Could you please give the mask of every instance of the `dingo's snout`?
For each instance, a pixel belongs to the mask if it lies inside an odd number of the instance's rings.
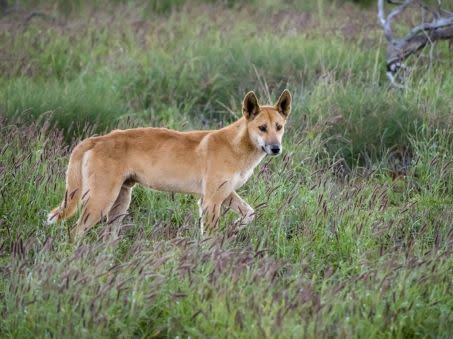
[[[269,146],[270,149],[273,155],[278,155],[281,151],[281,145],[279,144],[273,144]]]
[[[281,144],[270,144],[262,147],[263,151],[269,155],[277,155],[281,153]]]

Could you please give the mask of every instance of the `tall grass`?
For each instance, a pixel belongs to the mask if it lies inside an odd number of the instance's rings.
[[[69,245],[67,232],[72,222],[50,227],[43,224],[47,208],[57,203],[64,189],[62,180],[68,149],[63,146],[61,134],[19,124],[2,127],[2,181],[0,213],[2,217],[2,334],[21,338],[31,332],[36,335],[75,336],[82,334],[93,336],[143,335],[148,336],[274,336],[289,337],[331,335],[407,336],[451,333],[453,299],[451,294],[452,244],[451,219],[452,191],[451,136],[439,131],[419,131],[430,138],[413,136],[413,148],[417,150],[417,161],[406,178],[392,181],[383,168],[365,177],[355,174],[347,183],[333,176],[331,168],[323,168],[310,154],[316,154],[323,148],[322,143],[299,140],[292,132],[285,158],[265,163],[242,193],[258,209],[257,221],[238,234],[230,228],[228,214],[215,238],[198,240],[195,199],[182,195],[170,195],[140,190],[135,194],[131,214],[117,242],[102,241],[103,224],[96,228],[76,246]]]
[[[0,333],[7,337],[184,337],[449,337],[453,334],[452,257],[453,154],[451,66],[446,48],[442,45],[432,67],[424,67],[419,60],[405,91],[390,89],[381,66],[385,46],[379,28],[363,24],[375,19],[375,12],[361,6],[306,2],[216,2],[195,0],[166,2],[74,3],[72,8],[45,3],[36,8],[58,19],[34,18],[25,23],[19,12],[0,19],[7,30],[0,31],[0,278]],[[68,233],[75,219],[53,226],[43,225],[47,211],[59,202],[64,191],[64,173],[71,148],[83,137],[114,128],[153,125],[183,129],[219,127],[240,116],[240,101],[247,89],[257,91],[262,102],[272,102],[284,86],[293,91],[293,110],[285,136],[283,157],[266,159],[240,193],[257,211],[257,219],[242,232],[232,228],[233,215],[226,213],[216,234],[207,240],[199,237],[196,197],[135,189],[130,212],[116,241],[103,239],[104,225],[98,225],[76,245],[68,243]]]

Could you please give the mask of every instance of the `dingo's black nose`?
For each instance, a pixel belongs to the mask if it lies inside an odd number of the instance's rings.
[[[272,144],[274,145],[270,145],[270,149],[273,154],[279,154],[281,150],[281,149],[279,144]]]

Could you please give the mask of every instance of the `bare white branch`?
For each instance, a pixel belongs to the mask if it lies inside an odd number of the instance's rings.
[[[405,40],[409,40],[415,36],[419,33],[425,31],[435,30],[441,28],[447,27],[453,25],[453,15],[449,16],[451,17],[442,17],[438,19],[434,20],[430,23],[424,23],[414,27],[410,32],[410,33],[403,38]]]
[[[385,27],[386,23],[384,7],[384,0],[378,0],[378,18],[382,26]]]
[[[390,41],[394,39],[393,33],[391,25],[394,18],[404,11],[407,7],[413,3],[413,0],[406,0],[399,5],[399,6],[392,10],[386,18],[385,13],[384,4],[384,0],[378,0],[378,17],[384,30],[384,33],[388,41]]]

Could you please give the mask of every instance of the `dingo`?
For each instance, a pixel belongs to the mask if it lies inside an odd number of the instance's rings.
[[[218,130],[182,132],[161,128],[139,128],[123,130],[115,130],[104,136],[87,138],[75,147],[70,157],[66,175],[66,192],[61,205],[48,214],[48,222],[53,223],[69,217],[75,212],[78,202],[82,202],[82,213],[71,234],[72,238],[80,236],[106,216],[109,223],[121,223],[130,204],[132,188],[136,182],[159,191],[193,193],[200,195],[199,206],[201,221],[201,233],[203,234],[203,224],[212,229],[217,224],[223,204],[239,214],[241,223],[248,224],[254,219],[254,211],[236,192],[251,176],[254,169],[266,155],[277,155],[281,153],[281,145],[285,124],[291,110],[291,95],[288,90],[284,90],[275,106],[260,106],[254,92],[247,93],[243,101],[243,117],[230,125]]]

